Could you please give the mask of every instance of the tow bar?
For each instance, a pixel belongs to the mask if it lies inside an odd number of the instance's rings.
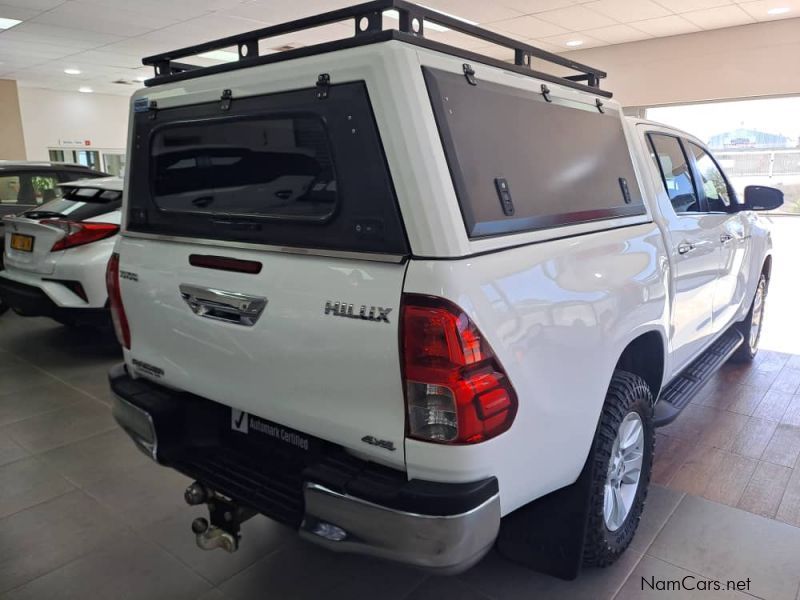
[[[204,550],[212,550],[220,547],[228,552],[234,552],[238,549],[241,536],[240,530],[241,524],[257,514],[254,510],[237,504],[231,499],[213,490],[209,489],[200,482],[196,481],[185,489],[184,498],[188,505],[195,506],[206,503],[209,511],[209,519],[199,517],[193,520],[191,527],[195,535],[198,547]]]

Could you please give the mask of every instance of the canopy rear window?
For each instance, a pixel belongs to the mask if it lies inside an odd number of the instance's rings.
[[[319,98],[314,88],[253,97],[234,98],[226,110],[217,102],[135,113],[128,218],[128,230],[167,235],[310,248],[400,254],[409,252],[386,161],[364,82],[332,85],[327,98]]]
[[[322,120],[314,115],[298,116],[256,117],[229,122],[219,121],[206,124],[186,124],[167,127],[156,132],[151,145],[154,171],[152,194],[156,205],[166,211],[214,214],[223,213],[238,216],[324,221],[334,215],[337,199],[337,182],[328,145],[328,134]]]
[[[543,95],[485,81],[470,86],[463,75],[425,67],[424,74],[467,232],[470,237],[490,236],[612,218],[646,214],[619,114],[616,110],[599,111],[596,106],[545,99]]]

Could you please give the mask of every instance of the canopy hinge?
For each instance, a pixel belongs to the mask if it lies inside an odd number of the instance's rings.
[[[477,82],[475,78],[475,71],[471,65],[467,63],[463,63],[463,72],[466,79],[469,84],[473,86],[477,86]]]
[[[232,98],[232,89],[224,89],[221,95],[220,100],[220,110],[225,111],[229,111],[231,106]]]
[[[550,96],[551,92],[550,88],[545,84],[541,84],[541,93],[543,97],[546,102],[552,102],[552,100]]]
[[[603,107],[604,104],[603,103],[598,97],[596,100],[596,106],[598,110],[601,114],[604,113],[605,113],[605,111]]]
[[[330,81],[330,75],[327,73],[320,73],[318,77],[316,84],[317,91],[316,92],[316,97],[319,99],[327,99],[329,95]]]

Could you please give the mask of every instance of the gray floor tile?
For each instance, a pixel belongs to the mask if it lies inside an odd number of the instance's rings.
[[[611,567],[601,569],[595,568],[585,568],[575,581],[566,581],[535,572],[525,567],[511,563],[495,552],[491,552],[484,560],[459,578],[474,588],[493,598],[500,600],[513,600],[525,598],[548,599],[559,599],[568,597],[572,600],[601,600],[611,598],[622,585],[641,557],[640,553],[628,549]]]
[[[86,395],[57,381],[53,380],[49,383],[11,393],[0,395],[0,426],[12,423],[55,410],[63,408],[87,399]]]
[[[94,375],[90,378],[69,381],[70,384],[82,392],[103,403],[110,406],[112,398],[110,388],[107,377],[107,370],[104,370],[102,377]]]
[[[216,588],[214,588],[200,595],[196,600],[229,600],[227,596],[220,590]]]
[[[228,553],[220,550],[205,551],[197,547],[194,535],[191,531],[191,522],[195,517],[208,517],[206,508],[185,506],[184,509],[141,529],[141,533],[147,538],[158,544],[175,556],[194,571],[215,585],[225,581],[248,567],[289,540],[297,536],[294,531],[262,516],[257,516],[242,524],[242,538],[238,552]]]
[[[28,457],[0,467],[0,517],[6,516],[61,495],[76,488],[59,475],[42,461],[36,458]]]
[[[740,510],[691,496],[686,496],[648,550],[648,554],[682,568],[720,579],[743,579],[751,576],[753,583],[751,593],[762,598],[794,600],[800,580],[800,529]]]
[[[408,600],[490,600],[490,597],[465,583],[453,578],[445,577],[432,577],[427,579],[407,596]]]
[[[0,376],[0,394],[4,395],[8,394],[12,394],[33,388],[42,385],[55,383],[58,381],[41,370],[27,364],[23,364],[12,369],[4,370]]]
[[[28,456],[28,452],[13,440],[8,433],[2,429],[0,429],[0,466],[1,466]]]
[[[150,461],[147,463],[87,484],[84,488],[86,492],[129,522],[141,527],[151,524],[176,512],[186,510],[183,494],[185,489],[192,481],[172,469],[162,467]]]
[[[6,594],[9,600],[65,600],[80,599],[103,600],[136,599],[159,600],[194,600],[205,592],[211,589],[210,585],[166,552],[130,533],[121,533],[91,552]]]
[[[5,372],[12,370],[16,370],[26,365],[26,363],[16,357],[10,352],[4,350],[0,350],[0,377]],[[0,338],[0,343],[2,343],[2,338]]]
[[[408,593],[421,579],[419,573],[406,568],[375,560],[329,552],[297,538],[284,544],[277,550],[261,559],[247,569],[218,586],[231,600],[248,600],[259,597],[267,589],[273,598],[316,599],[323,597],[352,598],[366,595],[377,598],[400,598],[397,592]],[[366,581],[368,591],[361,585]],[[409,586],[400,588],[404,581]]]
[[[0,592],[15,588],[67,563],[90,551],[100,543],[111,540],[122,527],[121,523],[100,505],[80,491],[75,491],[6,517],[0,521]]]
[[[123,360],[120,352],[116,349],[111,353],[102,349],[92,352],[95,356],[88,357],[80,355],[67,360],[61,359],[54,364],[50,363],[44,366],[48,372],[73,385],[79,387],[83,384],[92,384],[106,382],[108,371]]]
[[[107,432],[45,452],[38,456],[71,482],[81,487],[110,476],[127,473],[130,469],[144,465],[151,465],[152,461],[139,450],[123,430],[116,428]]]
[[[667,488],[651,484],[649,489],[645,506],[638,529],[629,549],[635,552],[644,553],[656,537],[683,497],[684,493]]]
[[[6,429],[14,440],[30,452],[41,452],[84,439],[113,429],[117,426],[108,408],[92,399],[85,399],[63,408],[8,425]]]
[[[725,588],[727,580],[719,582],[723,590],[717,591],[714,583],[709,583],[705,576],[686,570],[650,556],[644,556],[614,600],[635,600],[651,598],[673,598],[685,600],[719,599],[732,600],[746,600],[754,597],[739,591],[729,591]]]
[[[342,581],[333,585],[326,596],[338,600],[347,600],[357,598],[367,598],[376,597],[382,600],[400,600],[405,598],[427,578],[428,574],[418,570],[384,561],[375,560],[355,555],[336,555],[337,568],[348,575]]]

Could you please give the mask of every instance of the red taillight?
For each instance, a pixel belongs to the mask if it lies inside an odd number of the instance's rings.
[[[439,443],[466,444],[481,442],[496,436],[508,429],[513,421],[517,408],[516,394],[492,349],[475,325],[463,311],[449,301],[439,298],[405,293],[402,312],[402,336],[403,370],[408,418],[408,433],[410,437]]]
[[[101,240],[115,235],[119,230],[119,225],[110,223],[88,222],[76,222],[59,219],[42,220],[40,223],[44,225],[55,226],[62,230],[67,235],[54,243],[51,252],[63,250]]]
[[[119,254],[113,253],[107,267],[106,276],[106,283],[109,301],[109,305],[113,323],[117,338],[120,344],[127,349],[131,349],[131,338],[130,331],[121,296],[119,272]]]

